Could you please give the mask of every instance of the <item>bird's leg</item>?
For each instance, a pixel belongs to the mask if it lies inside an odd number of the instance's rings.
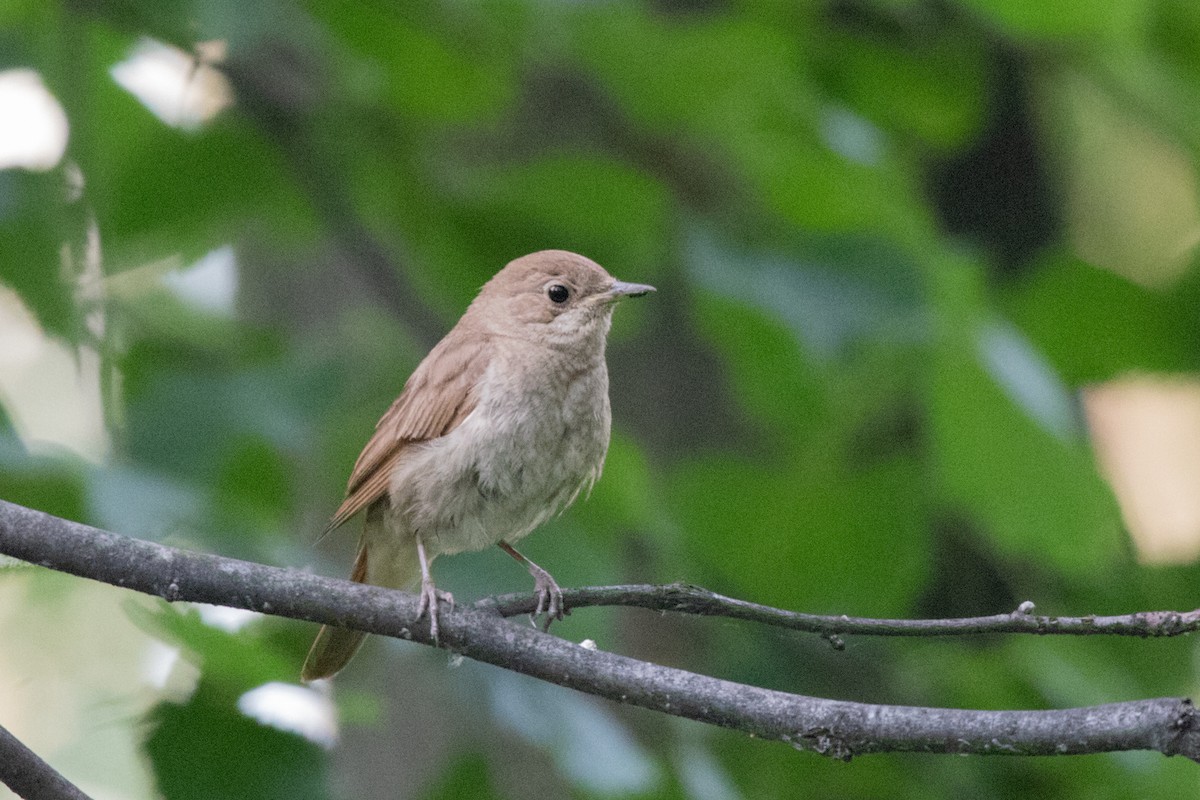
[[[537,608],[530,616],[531,625],[537,626],[537,617],[544,613],[547,615],[543,628],[547,632],[552,621],[556,619],[561,620],[566,612],[561,588],[548,572],[524,556],[504,540],[498,543],[500,548],[526,567],[535,580],[535,590],[538,600]]]
[[[430,630],[434,645],[438,646],[439,629],[438,612],[438,602],[443,601],[448,603],[453,611],[455,602],[452,593],[442,591],[437,589],[432,579],[429,564],[422,538],[419,534],[415,538],[421,573],[421,586],[418,610],[418,619],[428,611],[430,615]]]

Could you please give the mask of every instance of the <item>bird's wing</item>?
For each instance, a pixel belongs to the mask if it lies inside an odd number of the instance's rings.
[[[409,378],[401,394],[377,423],[376,430],[357,459],[349,480],[346,497],[326,528],[329,532],[375,501],[387,496],[391,474],[399,458],[408,445],[446,435],[460,424],[474,409],[477,399],[475,388],[488,363],[489,342],[481,337],[465,335],[467,331],[456,328],[435,347]]]

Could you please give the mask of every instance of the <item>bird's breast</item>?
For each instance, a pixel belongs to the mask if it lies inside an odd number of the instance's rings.
[[[513,370],[489,370],[481,382],[477,405],[470,415],[451,433],[413,448],[413,455],[403,460],[392,475],[392,506],[410,532],[420,532],[430,547],[440,554],[479,549],[503,540],[515,542],[562,509],[599,476],[609,441],[610,421],[607,372],[602,361],[588,369],[537,371],[523,375]]]

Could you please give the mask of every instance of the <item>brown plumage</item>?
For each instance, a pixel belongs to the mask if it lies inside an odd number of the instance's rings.
[[[453,599],[435,588],[428,567],[435,556],[498,544],[529,569],[548,619],[562,616],[561,591],[550,575],[512,549],[512,544],[569,503],[600,474],[610,431],[604,346],[614,301],[623,296],[645,294],[653,287],[618,282],[594,262],[566,251],[543,251],[512,261],[486,284],[455,327],[432,350],[408,379],[402,392],[380,420],[352,470],[345,497],[326,530],[334,530],[365,509],[364,529],[351,580],[404,589],[421,579],[421,610],[429,609],[433,638],[438,634],[437,602]],[[365,636],[359,632],[325,626],[317,636],[301,674],[304,680],[333,676],[351,658]]]
[[[339,527],[358,512],[386,495],[392,468],[406,445],[446,435],[461,423],[476,405],[471,391],[482,373],[486,362],[486,350],[473,346],[470,328],[454,328],[430,353],[408,380],[402,392],[377,423],[375,432],[357,459],[348,482],[347,495],[328,525],[326,531]]]

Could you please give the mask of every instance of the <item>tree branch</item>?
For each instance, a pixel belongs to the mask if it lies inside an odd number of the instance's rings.
[[[440,613],[440,646],[465,656],[609,699],[725,727],[838,758],[885,751],[1043,755],[1148,750],[1200,760],[1200,728],[1188,699],[1165,698],[1050,711],[983,711],[875,705],[807,697],[735,683],[586,648],[513,622],[486,608],[460,607]],[[346,627],[431,644],[427,619],[417,619],[417,597],[411,594],[173,548],[120,536],[0,500],[0,553],[69,573],[177,601],[205,602]]]
[[[848,634],[884,636],[939,636],[999,633],[1021,633],[1043,635],[1113,635],[1145,638],[1178,636],[1200,630],[1200,610],[1139,612],[1130,615],[1069,617],[1033,615],[1034,603],[1025,600],[1011,613],[969,618],[916,620],[857,618],[840,615],[816,615],[789,611],[727,597],[694,585],[677,583],[666,585],[626,585],[563,589],[566,607],[621,606],[740,619],[802,632],[821,634],[838,649],[844,648],[841,636]],[[536,609],[536,596],[520,593],[486,598],[477,602],[475,607],[494,611],[505,617],[531,613]]]
[[[0,725],[0,781],[20,797],[26,800],[91,800],[80,789],[70,782]]]

